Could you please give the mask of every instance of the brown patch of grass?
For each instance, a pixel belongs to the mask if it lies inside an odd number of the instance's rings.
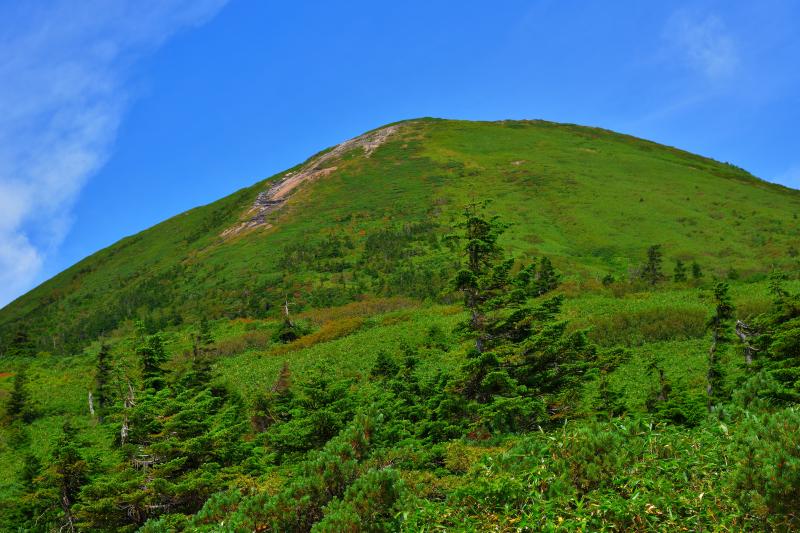
[[[313,309],[302,313],[298,316],[320,325],[328,322],[351,318],[359,317],[363,318],[394,311],[418,306],[418,302],[410,298],[400,297],[393,297],[391,298],[368,298],[338,307],[321,309]]]
[[[250,349],[266,349],[271,343],[271,337],[269,332],[258,330],[247,331],[240,335],[218,341],[215,346],[216,353],[221,356],[229,356],[238,354]]]
[[[697,338],[704,335],[707,313],[699,309],[685,308],[667,308],[665,309],[652,309],[628,312],[621,312],[608,316],[594,318],[588,325],[592,328],[589,335],[590,340],[603,346],[625,345],[629,346],[641,344],[645,342],[653,342]]]
[[[364,318],[360,317],[350,317],[331,321],[325,323],[315,332],[300,338],[288,344],[279,346],[272,350],[273,355],[284,354],[288,352],[304,349],[322,343],[338,339],[346,336],[358,330],[364,323]]]

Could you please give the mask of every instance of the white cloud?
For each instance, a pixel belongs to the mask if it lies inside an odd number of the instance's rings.
[[[714,81],[727,79],[737,71],[740,61],[736,41],[723,22],[719,17],[713,14],[709,14],[702,16],[686,11],[679,11],[670,18],[666,25],[664,33],[667,39],[678,53],[681,61],[704,76],[708,80]]]
[[[55,0],[48,2],[12,2],[0,4],[0,181],[0,306],[27,290],[36,279],[46,256],[60,244],[69,227],[72,205],[87,179],[101,167],[108,157],[120,123],[132,96],[125,88],[131,65],[144,54],[150,53],[180,29],[201,25],[215,15],[228,0]]]

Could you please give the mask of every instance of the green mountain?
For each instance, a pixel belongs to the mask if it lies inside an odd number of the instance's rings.
[[[425,118],[389,124],[319,153],[297,166],[211,204],[190,210],[94,254],[0,310],[0,531],[397,531],[792,530],[800,528],[800,410],[800,192],[766,182],[734,166],[608,130],[540,121],[469,122]]]
[[[287,289],[298,290],[301,305],[344,303],[360,293],[433,297],[444,287],[446,263],[427,244],[444,233],[470,198],[492,199],[493,209],[514,227],[505,245],[518,256],[546,254],[571,277],[584,283],[610,274],[623,278],[640,263],[647,245],[661,244],[668,258],[699,262],[707,271],[724,277],[730,270],[745,276],[796,264],[800,192],[759,180],[742,169],[654,143],[600,129],[536,121],[475,122],[421,119],[385,126],[313,156],[304,163],[211,204],[188,211],[88,257],[0,311],[0,330],[7,342],[22,326],[37,340],[37,349],[58,353],[78,349],[128,319],[150,317],[163,326],[181,316],[233,317],[258,315],[278,305]],[[324,247],[327,238],[346,241],[344,256],[321,268],[304,259],[314,246]],[[377,271],[361,268],[376,254],[398,255]],[[398,249],[371,251],[384,236],[394,242]],[[387,232],[404,233],[398,240]]]

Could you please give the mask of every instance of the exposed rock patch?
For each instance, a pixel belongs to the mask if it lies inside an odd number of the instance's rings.
[[[224,237],[230,237],[261,226],[268,227],[267,215],[282,205],[300,184],[327,176],[337,170],[337,167],[331,164],[347,152],[356,148],[362,148],[367,158],[392,135],[400,128],[396,124],[370,132],[344,142],[315,158],[298,171],[288,173],[280,180],[272,184],[269,189],[260,193],[251,207],[245,214],[246,219],[238,224],[227,229],[220,235]]]

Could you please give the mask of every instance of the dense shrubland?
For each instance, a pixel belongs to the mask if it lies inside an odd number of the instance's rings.
[[[88,405],[72,411],[36,402],[29,373],[20,366],[5,402],[2,453],[20,463],[10,470],[17,481],[3,493],[3,529],[124,531],[415,531],[435,529],[521,531],[556,530],[791,530],[800,527],[800,324],[800,298],[785,274],[772,273],[757,304],[748,305],[751,288],[710,280],[677,265],[671,280],[663,272],[662,247],[649,247],[642,266],[627,280],[604,280],[605,287],[627,284],[636,304],[590,320],[567,320],[571,303],[558,288],[563,277],[548,257],[513,259],[499,244],[507,227],[476,203],[468,205],[451,235],[431,225],[410,226],[369,236],[363,250],[336,236],[284,250],[285,279],[309,271],[340,275],[356,264],[377,294],[393,295],[389,282],[406,260],[439,254],[449,257],[449,280],[428,285],[430,294],[459,305],[421,307],[416,299],[383,297],[303,310],[303,291],[285,292],[276,319],[199,320],[188,326],[141,322],[89,350],[95,357],[84,385],[91,393]],[[15,359],[43,372],[27,335],[21,330],[12,344]],[[641,294],[656,295],[663,285],[677,305],[641,303]],[[693,371],[669,346],[694,350]],[[51,444],[33,441],[48,423]],[[273,368],[268,372],[250,378],[250,368]],[[636,351],[664,343],[659,353]],[[734,300],[750,311],[739,315]],[[357,361],[358,348],[370,355]],[[693,301],[679,294],[701,295]],[[674,367],[688,366],[684,376]]]
[[[213,204],[190,211],[89,257],[0,312],[0,530],[285,531],[796,530],[799,510],[800,290],[797,249],[800,196],[715,161],[603,130],[533,121],[489,123],[419,120],[402,124],[397,134],[368,157],[352,151],[336,162],[337,170],[298,192],[267,220],[274,227],[223,239],[269,183],[263,182]],[[490,214],[472,198],[479,192],[493,198]]]

